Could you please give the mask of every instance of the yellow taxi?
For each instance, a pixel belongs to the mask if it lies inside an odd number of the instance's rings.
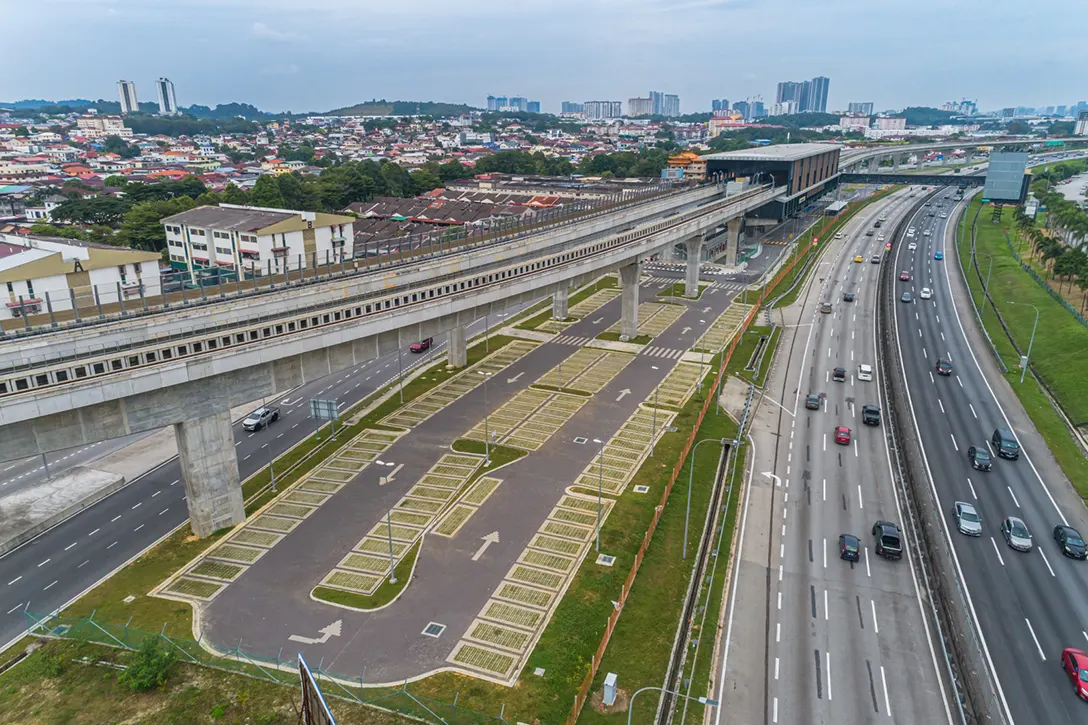
[[[864,258],[860,255],[856,255],[858,256],[855,256],[854,261],[856,263],[862,263]]]

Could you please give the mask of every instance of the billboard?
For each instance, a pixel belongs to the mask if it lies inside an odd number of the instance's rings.
[[[1023,202],[1026,193],[1027,185],[1025,174],[1028,162],[1028,152],[993,152],[990,156],[982,198],[987,201],[1018,204]]]
[[[313,675],[300,652],[298,656],[299,671],[301,683],[301,725],[336,725],[335,719],[331,713],[325,700]]]

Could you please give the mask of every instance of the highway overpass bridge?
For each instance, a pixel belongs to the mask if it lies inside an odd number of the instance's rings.
[[[172,425],[175,431],[193,529],[202,536],[245,519],[229,414],[230,408],[279,393],[403,348],[405,344],[449,330],[449,360],[457,367],[466,363],[464,325],[523,301],[553,295],[555,316],[566,317],[567,291],[610,271],[618,271],[622,289],[621,333],[636,336],[640,260],[680,242],[689,246],[688,289],[696,292],[700,249],[711,236],[737,232],[744,215],[776,198],[783,190],[771,186],[753,187],[728,196],[719,185],[707,185],[580,222],[478,248],[471,248],[265,296],[231,300],[129,320],[122,320],[4,344],[0,356],[12,369],[0,376],[0,460],[22,458]]]
[[[954,186],[965,185],[969,187],[983,187],[986,179],[985,175],[973,174],[929,174],[885,172],[863,172],[858,173],[840,172],[839,177],[839,183],[868,184],[899,184],[933,186]]]
[[[911,156],[918,156],[917,164],[920,168],[922,156],[929,153],[962,150],[968,153],[965,160],[969,163],[973,160],[975,152],[980,148],[988,148],[996,150],[1025,149],[1043,142],[1038,139],[973,139],[965,140],[917,144],[888,145],[865,149],[844,150],[840,155],[840,171],[858,173],[862,167],[866,167],[874,171],[885,161],[890,161],[894,172]],[[1055,139],[1045,139],[1052,142],[1060,141],[1067,146],[1081,146],[1088,145],[1088,137],[1070,137]]]

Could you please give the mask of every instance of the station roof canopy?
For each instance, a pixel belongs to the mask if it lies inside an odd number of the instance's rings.
[[[708,161],[720,160],[720,161],[794,161],[841,149],[841,145],[835,144],[813,143],[799,143],[797,144],[781,144],[710,154],[702,158]]]

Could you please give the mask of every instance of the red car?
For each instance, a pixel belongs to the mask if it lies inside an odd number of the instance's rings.
[[[849,445],[851,440],[851,429],[844,426],[839,426],[835,428],[835,442],[844,445]]]
[[[424,352],[430,348],[433,342],[433,338],[427,338],[421,341],[410,345],[410,353],[420,353]]]
[[[1081,650],[1073,648],[1066,648],[1062,654],[1062,666],[1073,683],[1075,693],[1083,700],[1088,700],[1088,654]]]
[[[902,281],[908,281],[910,280],[910,276],[908,272],[906,271],[902,271],[899,276],[899,280]]]

